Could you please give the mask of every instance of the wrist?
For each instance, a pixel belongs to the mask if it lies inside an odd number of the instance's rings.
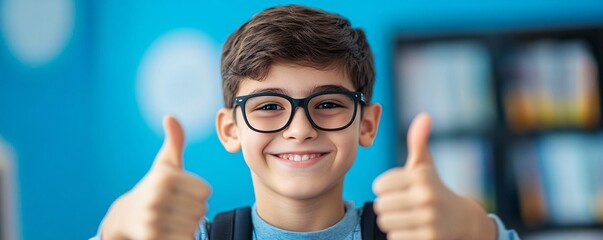
[[[120,233],[119,227],[121,224],[119,215],[121,211],[118,209],[121,201],[123,201],[123,196],[115,201],[109,209],[106,215],[101,224],[100,235],[100,239],[107,240],[126,240],[128,239],[121,231]]]
[[[471,219],[467,219],[468,228],[465,232],[463,239],[480,239],[497,240],[497,232],[496,225],[493,219],[488,216],[486,211],[475,201],[471,199],[467,198],[463,198],[469,210],[467,216]]]

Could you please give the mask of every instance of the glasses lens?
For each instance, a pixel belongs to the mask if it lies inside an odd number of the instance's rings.
[[[284,126],[287,122],[291,113],[291,104],[287,99],[276,96],[257,96],[247,100],[245,107],[245,113],[250,126],[261,131],[271,131],[276,130]]]
[[[324,129],[337,129],[346,126],[352,119],[354,114],[355,106],[353,98],[344,94],[334,93],[329,94],[324,94],[313,97],[308,104],[308,109],[311,117],[315,124]]]

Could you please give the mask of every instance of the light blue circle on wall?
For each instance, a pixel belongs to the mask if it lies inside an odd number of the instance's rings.
[[[43,65],[54,59],[65,47],[73,32],[74,22],[74,3],[70,0],[4,0],[1,7],[2,23],[2,32],[9,50],[18,60],[25,64],[33,67]]]
[[[205,137],[214,131],[214,120],[221,101],[221,83],[219,71],[219,56],[214,44],[202,33],[193,29],[177,29],[167,33],[160,37],[150,46],[142,60],[138,70],[137,83],[137,94],[139,106],[144,118],[151,128],[159,135],[163,135],[162,122],[163,117],[168,114],[175,115],[183,125],[188,140],[195,140]]]

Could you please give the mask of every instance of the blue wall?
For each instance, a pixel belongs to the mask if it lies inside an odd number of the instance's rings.
[[[74,6],[74,25],[66,46],[52,61],[36,66],[23,62],[11,50],[6,36],[0,37],[0,136],[13,146],[16,158],[21,235],[23,239],[82,239],[94,235],[100,221],[112,201],[129,189],[146,173],[163,139],[162,133],[155,129],[152,121],[148,121],[139,101],[141,63],[157,40],[178,29],[188,29],[200,34],[211,48],[206,56],[211,62],[206,69],[218,68],[220,49],[229,34],[256,13],[270,6],[289,3],[285,1],[107,1],[75,1]],[[341,14],[349,18],[355,26],[365,29],[375,54],[377,70],[377,80],[374,100],[383,104],[385,109],[375,147],[361,150],[356,163],[346,179],[345,198],[361,202],[373,199],[371,183],[377,175],[396,164],[397,138],[393,107],[391,55],[394,34],[463,29],[493,30],[520,27],[603,24],[603,1],[401,1],[380,1],[306,1],[301,3]],[[210,200],[210,217],[219,211],[253,203],[253,195],[248,170],[239,154],[230,154],[223,150],[210,122],[189,139],[185,157],[185,169],[204,177],[213,186],[214,192]],[[210,112],[221,105],[221,96],[209,94],[214,106],[204,112]],[[218,77],[205,80],[208,86],[219,87],[220,81]],[[0,1],[2,9],[8,0]]]

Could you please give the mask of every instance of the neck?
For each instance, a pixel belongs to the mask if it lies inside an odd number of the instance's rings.
[[[309,232],[322,230],[334,225],[343,218],[345,212],[345,208],[342,195],[343,182],[319,196],[310,198],[296,199],[281,195],[254,181],[257,213],[266,222],[278,228],[289,231],[302,232]]]

